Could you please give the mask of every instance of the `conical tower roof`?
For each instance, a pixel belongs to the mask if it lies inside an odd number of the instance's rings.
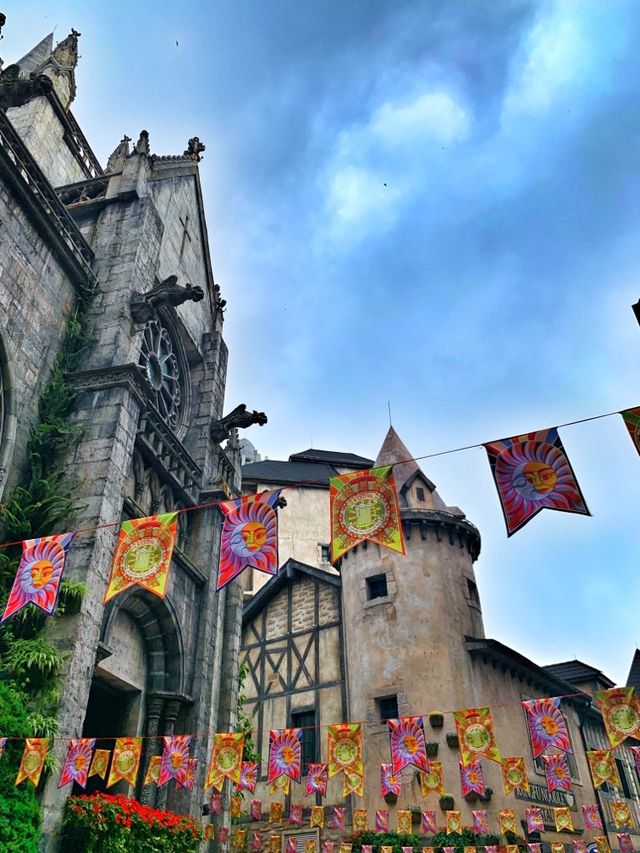
[[[413,502],[408,500],[406,492],[419,475],[430,492],[432,507],[424,507],[448,512],[447,506],[436,490],[435,484],[425,475],[411,453],[404,444],[392,426],[390,426],[379,452],[375,462],[375,467],[392,465],[396,488],[401,499],[401,505],[416,507]]]
[[[20,68],[23,73],[27,75],[34,71],[46,61],[51,56],[53,49],[53,31],[45,37],[16,63]]]

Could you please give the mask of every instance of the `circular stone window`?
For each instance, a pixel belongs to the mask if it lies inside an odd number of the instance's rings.
[[[139,364],[150,389],[153,401],[163,419],[175,432],[179,432],[184,421],[187,399],[187,365],[182,349],[176,338],[163,323],[161,319],[151,319],[144,329],[143,339]]]

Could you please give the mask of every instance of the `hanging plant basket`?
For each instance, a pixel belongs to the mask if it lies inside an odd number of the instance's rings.
[[[398,795],[392,792],[387,792],[383,798],[385,802],[389,805],[393,805],[397,803]]]
[[[490,786],[486,786],[483,794],[479,795],[481,801],[485,802],[489,802],[491,799],[493,794],[493,790]]]
[[[465,801],[469,803],[473,803],[477,802],[479,795],[476,791],[469,791],[464,797]]]
[[[447,744],[450,748],[455,749],[459,748],[459,739],[457,733],[453,732],[448,732],[446,735],[446,740]]]
[[[429,715],[429,719],[430,725],[434,728],[442,728],[444,721],[444,715],[440,712],[434,712]]]
[[[442,795],[439,800],[439,804],[442,811],[449,811],[454,809],[455,802],[453,796],[448,794],[446,795]]]
[[[438,751],[439,745],[437,742],[427,742],[425,745],[426,753],[429,758],[434,758],[438,755]]]

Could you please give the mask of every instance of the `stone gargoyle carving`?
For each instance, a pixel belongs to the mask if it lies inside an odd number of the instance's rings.
[[[199,137],[194,137],[188,140],[187,149],[183,152],[183,156],[187,156],[195,162],[200,162],[202,158],[201,155],[203,151],[205,151],[206,147],[202,142],[201,144]]]
[[[150,290],[144,293],[133,292],[130,302],[132,316],[135,322],[140,323],[147,322],[154,317],[158,307],[163,305],[176,307],[187,301],[200,302],[204,297],[204,291],[199,285],[193,286],[188,282],[184,288],[177,284],[177,276],[172,275]]]
[[[264,412],[252,411],[248,411],[246,404],[241,404],[220,420],[213,419],[210,423],[210,437],[215,443],[219,443],[230,437],[231,430],[235,428],[247,428],[254,424],[262,426],[267,423],[268,419]]]
[[[37,96],[44,95],[53,90],[53,82],[47,75],[31,73],[27,78],[21,77],[21,71],[18,65],[13,64],[7,67],[0,75],[0,108],[7,109],[24,105]]]

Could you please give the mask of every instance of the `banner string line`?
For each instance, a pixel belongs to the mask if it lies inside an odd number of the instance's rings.
[[[256,734],[272,731],[268,729],[244,729],[240,731],[218,732],[178,733],[185,736],[189,735],[193,738],[212,738],[217,734],[227,735],[232,734]],[[366,727],[370,725],[383,725],[383,723],[372,724],[367,721],[353,721],[349,723],[336,723],[324,725],[291,726],[287,728],[305,730],[303,729],[316,730],[327,729],[333,726],[358,725],[362,726],[362,733],[366,735]],[[95,735],[96,740],[110,740],[134,738],[141,740],[155,740],[170,736],[165,734],[151,735],[119,735],[114,736]],[[589,694],[577,690],[577,692],[559,695],[552,697],[538,697],[546,699],[564,699],[581,698],[590,702],[592,698]],[[473,710],[471,709],[454,709],[446,711],[431,711],[427,713],[417,713],[401,719],[407,719],[422,716],[425,721],[432,714],[453,714],[462,710]],[[512,702],[499,703],[479,707],[492,709],[508,707],[516,705],[523,706],[524,702]],[[82,737],[91,738],[91,735],[83,736],[72,735],[58,732],[54,735],[49,736],[48,740],[56,740]],[[41,736],[9,736],[6,741],[13,741],[36,738]]]
[[[484,447],[484,446],[504,439],[495,439],[491,441],[477,443],[446,450],[403,459],[384,467],[395,467],[411,462],[424,460]],[[553,428],[558,429],[614,416],[630,410],[629,408],[574,420],[557,425]],[[230,501],[237,500],[237,498],[225,498],[224,500],[207,502],[168,511],[174,513],[183,513],[215,507]],[[99,530],[123,525],[123,520],[107,522],[94,526],[77,528],[67,532],[72,532],[76,534],[90,533]],[[291,488],[310,486],[325,486],[329,481],[324,480],[308,480],[292,482],[270,491],[284,491]],[[6,548],[23,544],[23,539],[5,542],[0,544],[0,550]],[[31,534],[31,538],[39,538],[39,535]],[[531,432],[539,432],[544,430],[536,430]],[[137,520],[132,518],[127,520]],[[520,433],[524,435],[529,433]]]

